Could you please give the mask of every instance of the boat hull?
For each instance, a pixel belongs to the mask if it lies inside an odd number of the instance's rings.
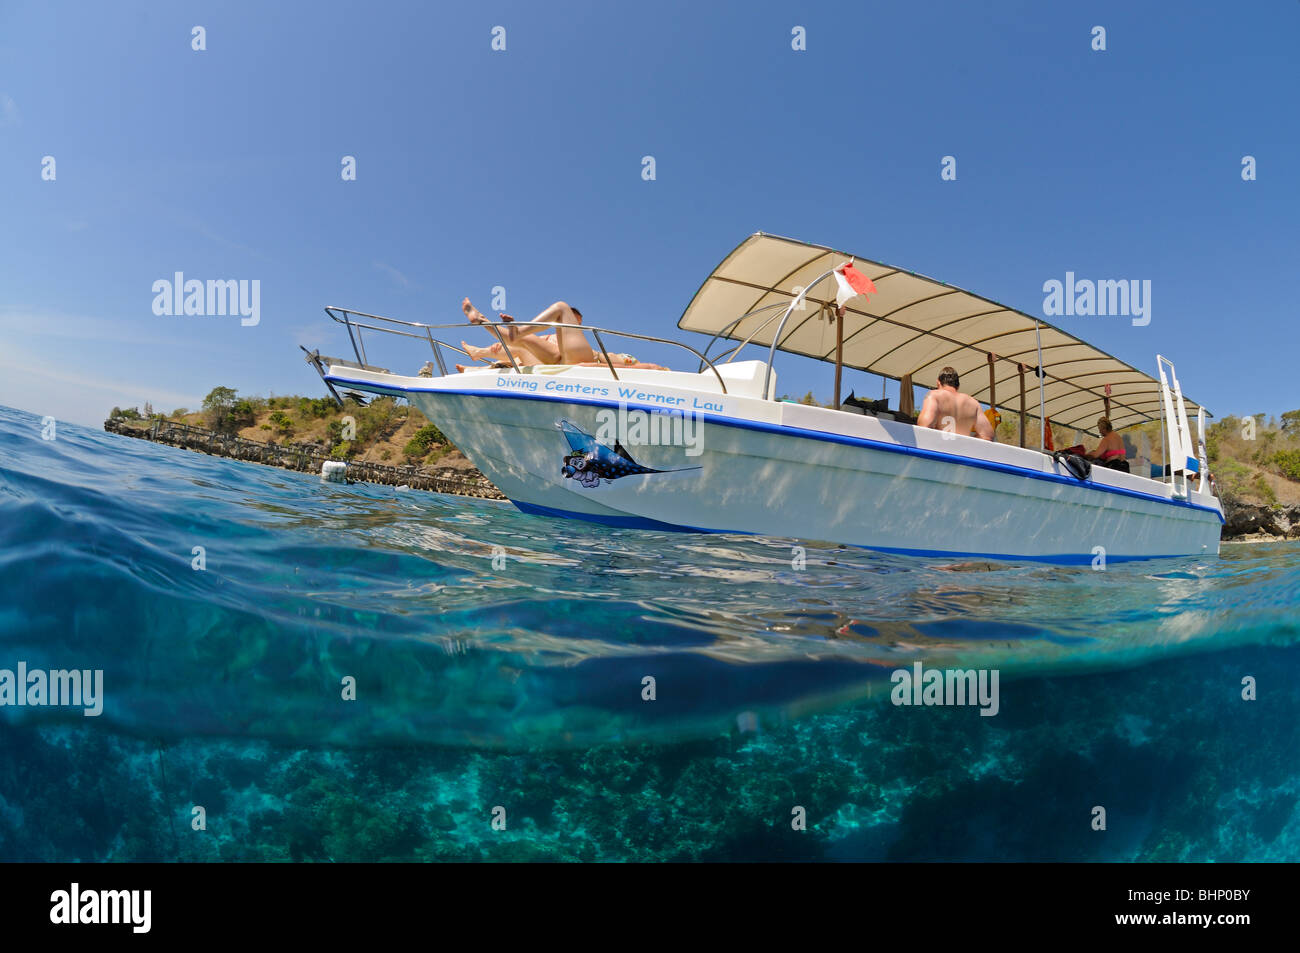
[[[845,543],[893,553],[1084,563],[1217,553],[1222,516],[1215,503],[1178,502],[1142,491],[1098,484],[1113,472],[1097,470],[1091,481],[1079,481],[1038,452],[1012,449],[1041,463],[1039,471],[899,441],[917,429],[873,420],[892,441],[834,434],[783,423],[708,415],[685,417],[679,437],[662,411],[600,400],[556,399],[527,395],[426,390],[406,394],[521,511],[629,527],[754,534]],[[637,431],[627,425],[616,448],[645,472],[620,473],[612,478],[563,471],[573,453],[564,425],[611,451],[615,441],[597,441],[618,412],[659,417],[658,443],[636,442]],[[694,426],[694,446],[686,446],[686,426]],[[1166,486],[1155,481],[1140,481],[1165,494]],[[780,412],[789,405],[757,401]]]
[[[764,535],[834,542],[896,553],[1083,563],[1218,553],[1222,514],[1212,496],[1195,494],[1186,501],[1172,500],[1166,484],[1095,468],[1091,478],[1081,482],[1044,454],[877,420],[785,403],[730,397],[696,413],[686,398],[640,395],[669,400],[669,405],[446,387],[441,381],[426,388],[367,388],[408,396],[521,511],[619,526]],[[367,389],[365,381],[343,380],[348,385]],[[828,425],[858,433],[830,432]]]

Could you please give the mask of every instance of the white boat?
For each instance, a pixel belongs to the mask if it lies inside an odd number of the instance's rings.
[[[921,275],[858,257],[853,266],[875,283],[876,295],[854,298],[836,319],[834,271],[851,257],[836,250],[759,233],[745,240],[705,279],[677,326],[713,336],[703,353],[681,342],[584,325],[604,359],[602,366],[522,366],[512,354],[508,366],[447,373],[442,350],[463,351],[436,338],[433,332],[467,325],[426,325],[334,307],[325,310],[348,331],[356,361],[307,355],[335,396],[338,388],[408,398],[522,511],[549,518],[576,518],[614,526],[716,533],[747,533],[840,543],[903,554],[1080,563],[1217,554],[1223,516],[1205,465],[1205,409],[1184,399],[1172,363],[1158,355],[1155,378],[1038,319]],[[881,408],[828,409],[778,399],[773,364],[778,350],[835,363],[837,406],[842,367],[901,382],[931,385],[946,364],[960,372],[963,391],[995,407],[997,392],[1014,394],[1021,420],[1040,419],[1088,433],[1104,413],[1117,430],[1153,420],[1163,421],[1164,476],[1124,472],[1037,447],[1002,444],[914,425]],[[432,348],[439,376],[402,375],[367,363],[364,331],[382,331],[419,340]],[[608,335],[680,347],[693,366],[683,371],[616,367],[604,343]],[[736,342],[724,359],[705,357],[719,339]],[[744,347],[763,348],[767,359],[738,360]],[[1188,422],[1189,404],[1199,423],[1195,446]],[[483,325],[507,344],[498,324]]]

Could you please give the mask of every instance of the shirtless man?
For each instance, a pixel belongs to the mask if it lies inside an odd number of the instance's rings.
[[[979,402],[972,397],[959,391],[959,376],[951,366],[945,366],[938,377],[938,386],[926,396],[916,426],[969,435],[973,429],[978,437],[990,441],[994,440],[994,431],[987,417],[981,412]]]

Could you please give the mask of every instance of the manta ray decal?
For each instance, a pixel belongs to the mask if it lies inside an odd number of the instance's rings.
[[[617,439],[612,449],[601,444],[592,436],[582,431],[565,419],[555,424],[562,432],[571,450],[563,457],[562,474],[567,479],[574,479],[587,488],[598,487],[602,478],[608,483],[626,476],[659,473],[679,472],[683,470],[700,469],[695,467],[661,470],[639,465]]]

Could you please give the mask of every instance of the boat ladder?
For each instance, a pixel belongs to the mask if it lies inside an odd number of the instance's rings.
[[[1198,439],[1195,449],[1192,443],[1185,404],[1173,362],[1157,354],[1162,400],[1163,429],[1167,448],[1165,458],[1174,498],[1186,499],[1189,493],[1189,481],[1194,475],[1198,481],[1197,490],[1203,490],[1208,468],[1205,440],[1205,411],[1200,407],[1198,414]]]

